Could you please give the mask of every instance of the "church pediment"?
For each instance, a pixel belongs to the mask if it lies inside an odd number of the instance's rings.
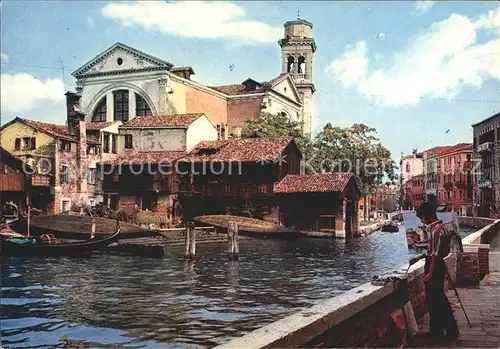
[[[73,72],[72,75],[77,78],[89,76],[108,75],[108,74],[128,72],[136,72],[152,70],[169,70],[174,66],[168,62],[155,57],[140,51],[121,43],[117,43]]]
[[[298,103],[302,103],[300,96],[293,80],[290,75],[286,73],[275,79],[272,84],[271,87],[272,90]]]

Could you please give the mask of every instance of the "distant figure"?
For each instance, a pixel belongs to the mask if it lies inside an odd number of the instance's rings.
[[[453,340],[457,338],[459,334],[458,327],[450,304],[445,294],[444,283],[447,273],[446,265],[444,259],[450,252],[452,242],[458,238],[460,240],[456,226],[453,222],[445,223],[437,219],[436,206],[429,202],[426,202],[417,209],[417,216],[426,227],[428,239],[428,246],[427,253],[410,259],[410,265],[415,263],[420,259],[425,258],[425,275],[424,279],[426,296],[426,302],[430,317],[430,322],[429,335],[431,340],[436,341],[440,341],[444,339]]]

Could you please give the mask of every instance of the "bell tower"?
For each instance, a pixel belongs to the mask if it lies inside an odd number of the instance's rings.
[[[316,50],[316,45],[312,33],[313,24],[298,17],[295,21],[289,21],[284,24],[284,38],[279,40],[282,56],[282,73],[290,73],[300,94],[302,101],[302,120],[304,129],[304,133],[312,134],[312,97],[315,91],[313,80],[313,68],[314,54]]]

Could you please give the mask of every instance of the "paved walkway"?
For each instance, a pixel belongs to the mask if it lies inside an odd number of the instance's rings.
[[[447,293],[448,298],[453,307],[455,315],[459,325],[460,331],[460,337],[455,341],[446,343],[442,345],[427,345],[423,339],[416,337],[408,347],[437,347],[441,348],[446,347],[459,348],[500,348],[500,237],[496,236],[490,243],[490,274],[486,276],[478,287],[464,288],[459,288],[458,292],[473,328],[469,327],[465,316],[462,310],[455,294],[452,290]],[[421,326],[421,332],[428,332],[428,315],[424,320]]]

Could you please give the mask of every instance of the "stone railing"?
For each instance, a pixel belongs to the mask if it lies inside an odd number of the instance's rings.
[[[395,347],[400,345],[400,334],[392,323],[391,314],[410,300],[417,322],[427,313],[425,304],[424,273],[424,261],[420,261],[409,268],[408,274],[404,274],[407,264],[393,273],[400,276],[407,286],[398,289],[392,282],[382,285],[364,284],[335,297],[327,299],[308,309],[303,310],[217,347],[219,349],[239,348],[328,347]],[[480,252],[484,242],[494,233],[498,233],[499,221],[464,217],[459,218],[463,226],[474,225],[482,225],[479,230],[463,240],[464,254],[450,254],[445,260],[453,282],[462,283],[478,283],[480,275]]]
[[[476,217],[459,217],[459,226],[464,227],[473,228],[478,230],[462,239],[462,243],[465,251],[459,257],[459,270],[457,270],[457,282],[460,284],[477,284],[485,275],[489,273],[489,252],[490,248],[489,243],[493,237],[499,233],[500,224],[500,220],[496,220],[488,218]]]

